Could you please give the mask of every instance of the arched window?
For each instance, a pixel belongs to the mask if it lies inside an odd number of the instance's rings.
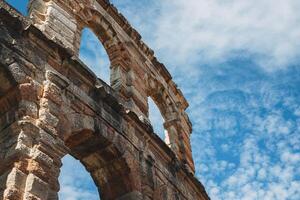
[[[68,155],[67,155],[63,158],[62,162],[63,164],[59,178],[60,185],[59,198],[61,200],[80,200],[84,199],[95,200],[99,200],[99,193],[95,184],[90,175],[86,170],[84,166],[77,160],[75,160],[72,156]]]
[[[155,103],[152,99],[153,98],[148,97],[149,111],[149,119],[153,127],[155,133],[164,141],[166,140],[166,130],[164,129],[164,125],[163,125],[165,120],[164,119],[161,114],[160,110],[159,109]]]
[[[109,85],[110,85],[110,61],[106,52],[103,46],[97,37],[90,29],[86,28],[82,31],[80,50],[79,48],[79,57],[85,64],[89,66],[92,71],[101,79]]]

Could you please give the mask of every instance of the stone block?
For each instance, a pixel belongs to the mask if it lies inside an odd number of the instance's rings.
[[[95,131],[95,127],[94,120],[92,117],[84,115],[74,114],[71,117],[72,127],[72,131],[75,132],[79,132],[83,130],[88,130],[93,132]]]
[[[42,145],[42,147],[48,147],[44,150],[50,152],[50,148],[52,150],[55,150],[57,155],[62,157],[64,155],[69,151],[61,139],[52,134],[50,134],[44,130],[42,128],[40,131],[40,142]]]
[[[19,157],[23,155],[29,155],[30,151],[30,147],[29,149],[22,141],[18,141],[18,143],[17,144],[13,146],[8,149],[5,155],[5,159],[8,160]]]
[[[36,103],[31,101],[23,100],[22,99],[19,103],[19,107],[18,114],[19,118],[23,118],[25,119],[29,117],[34,118],[36,119],[38,115],[38,108]]]
[[[46,98],[47,98],[60,105],[62,102],[62,96],[61,98],[62,93],[61,89],[55,84],[51,82],[47,81],[46,82],[44,88],[44,92],[43,97]]]
[[[19,88],[20,94],[23,100],[31,101],[34,102],[36,101],[38,96],[38,92],[36,86],[32,82],[30,83],[24,83],[20,85],[19,84]]]
[[[43,108],[42,107],[39,111],[39,120],[46,124],[48,126],[50,126],[54,128],[57,127],[59,120],[56,116],[52,115],[47,109]]]
[[[23,199],[26,200],[45,200],[43,199],[42,199],[34,195],[29,193],[25,193]]]
[[[123,196],[116,199],[117,200],[141,200],[143,199],[143,195],[139,192],[138,191],[134,191],[129,193],[128,193],[124,195]]]
[[[49,8],[48,13],[49,11],[50,15],[57,17],[56,18],[61,20],[61,22],[71,30],[75,32],[77,30],[77,26],[76,21],[72,16],[72,15],[60,7],[60,6],[53,2],[47,5],[49,5],[48,10]]]
[[[13,188],[8,188],[4,191],[3,196],[3,200],[16,200],[21,199],[21,193],[22,195],[21,191],[17,190],[19,189]]]
[[[23,130],[22,130],[18,136],[18,143],[22,144],[30,148],[31,147],[33,146],[33,142],[34,138],[32,137],[33,136],[27,133]]]
[[[42,200],[46,200],[48,196],[48,184],[33,174],[29,174],[26,181],[25,193],[25,197],[28,199],[30,199],[30,196],[33,195],[38,198]]]
[[[9,67],[8,67],[10,71],[14,77],[15,80],[19,83],[24,83],[28,81],[26,73],[24,72],[18,63],[11,63],[13,64],[9,65]]]
[[[67,79],[61,75],[52,71],[48,70],[46,72],[46,78],[58,86],[62,89],[66,88],[69,84]]]
[[[49,112],[55,116],[59,116],[59,115],[61,112],[61,108],[60,106],[49,99],[45,98],[41,98],[40,101],[40,107],[44,109],[44,111],[48,111]]]
[[[23,190],[25,186],[26,180],[27,175],[18,169],[17,168],[13,168],[13,170],[8,174],[6,182],[6,187],[11,188],[16,188],[20,190]]]
[[[43,152],[41,151],[37,148],[33,148],[30,153],[32,158],[33,159],[41,163],[42,163],[47,166],[50,167],[53,165],[53,159],[49,156]]]

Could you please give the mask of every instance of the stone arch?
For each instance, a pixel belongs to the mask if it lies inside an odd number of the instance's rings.
[[[88,173],[90,174],[99,190],[100,197],[104,200],[111,200],[121,198],[138,199],[140,194],[137,192],[136,187],[137,183],[131,173],[133,169],[130,162],[132,159],[130,155],[127,151],[126,142],[123,137],[105,122],[99,119],[82,114],[74,113],[68,116],[69,121],[63,123],[71,128],[71,132],[64,136],[63,135],[65,145],[68,149],[67,153],[80,161],[85,167]]]
[[[145,59],[141,53],[139,59],[131,55],[133,49],[137,50],[139,44],[134,44],[134,40],[140,38],[139,34],[131,28],[127,21],[122,25],[115,21],[114,17],[119,18],[119,15],[115,16],[111,13],[117,13],[113,6],[107,1],[60,1],[52,0],[48,2],[41,0],[31,0],[29,7],[30,17],[35,25],[47,36],[56,42],[62,44],[65,48],[69,49],[72,54],[77,55],[80,44],[81,32],[83,28],[87,27],[95,33],[104,47],[110,60],[111,66],[111,74],[110,78],[111,86],[114,89],[125,99],[126,107],[132,110],[139,115],[144,116],[147,109],[147,102],[141,82],[139,75],[144,72],[136,72],[136,69],[144,70],[135,62]],[[133,71],[133,65],[137,66]],[[141,41],[140,45],[144,45]],[[121,21],[125,19],[124,16]]]
[[[86,113],[82,109],[85,103],[78,99],[76,103],[75,97],[66,92],[70,82],[55,71],[46,70],[45,75],[45,79],[41,85],[31,88],[31,83],[19,86],[26,90],[18,103],[24,101],[24,107],[17,106],[17,110],[13,110],[12,114],[18,113],[22,113],[24,118],[11,119],[13,124],[9,124],[5,130],[1,130],[4,134],[4,143],[0,143],[1,150],[5,148],[4,152],[0,151],[0,158],[4,159],[5,166],[0,165],[0,175],[2,175],[0,181],[0,197],[7,199],[39,199],[48,200],[58,199],[59,184],[58,180],[61,164],[61,160],[67,153],[78,159],[86,168],[94,180],[97,187],[101,188],[100,193],[101,199],[107,200],[120,199],[141,199],[140,186],[140,178],[133,175],[138,166],[135,159],[129,151],[128,142],[110,123],[101,118],[102,116],[90,110]],[[0,121],[0,125],[6,125]],[[23,94],[21,88],[19,93]]]
[[[87,27],[94,31],[94,32],[98,37],[100,41],[103,45],[107,51],[108,55],[110,55],[109,51],[109,47],[115,44],[117,44],[121,42],[121,41],[113,27],[107,19],[98,11],[94,9],[89,7],[85,7],[85,8],[76,13],[76,18],[79,28],[79,30],[83,28],[83,27]]]
[[[11,101],[10,87],[1,87],[8,104],[4,104],[11,112],[1,116],[0,125],[3,129],[0,135],[0,199],[29,199],[56,200],[59,189],[58,177],[62,157],[70,152],[84,163],[99,186],[104,188],[103,199],[116,199],[123,200],[156,198],[156,190],[160,193],[166,190],[160,190],[161,183],[172,187],[170,191],[180,194],[179,198],[194,199],[209,199],[201,185],[192,174],[193,166],[189,142],[189,134],[192,128],[184,111],[188,105],[181,92],[176,86],[164,65],[158,62],[153,53],[141,39],[139,34],[108,0],[30,0],[30,20],[21,16],[2,1],[0,5],[0,21],[4,23],[0,49],[0,60],[15,76],[17,94],[12,95],[15,101]],[[115,81],[112,85],[117,91],[103,83],[76,57],[76,44],[81,28],[88,25],[98,27],[101,36],[113,61],[112,68],[115,72]],[[175,146],[179,148],[172,151],[154,135],[147,121],[147,99],[150,95],[159,105],[161,111],[168,120],[165,124],[169,130],[174,132]],[[76,16],[84,10],[88,19],[84,23]],[[154,89],[145,83],[150,74],[154,82]],[[168,197],[159,195],[163,199]],[[187,172],[189,166],[192,170]],[[109,26],[105,26],[106,20]],[[108,36],[113,36],[115,40]]]
[[[0,131],[4,129],[16,120],[22,120],[24,117],[37,118],[37,106],[35,102],[37,98],[38,93],[35,89],[36,86],[32,79],[28,77],[28,73],[25,73],[23,64],[20,60],[16,61],[11,58],[5,58],[4,56],[3,60],[8,61],[8,63],[0,63],[0,127]],[[31,93],[30,95],[27,93]]]
[[[176,131],[174,127],[169,127],[167,126],[169,121],[176,120],[178,117],[178,113],[176,105],[172,102],[170,98],[167,90],[161,82],[153,77],[150,76],[147,81],[148,95],[153,101],[159,109],[163,118],[164,118],[165,124],[164,122],[164,127],[166,131],[166,135],[165,136],[167,145],[176,152],[180,151],[179,150],[177,144],[178,142],[176,137],[175,139],[176,134],[175,131]]]
[[[77,20],[81,27],[80,28],[82,31],[82,28],[86,27],[92,30],[98,38],[102,44],[109,58],[110,62],[110,78],[111,86],[122,95],[126,97],[129,97],[127,90],[127,85],[129,85],[128,80],[131,62],[130,56],[125,44],[120,37],[120,34],[117,33],[113,26],[99,11],[94,9],[90,7],[86,7],[79,11],[77,15]]]
[[[182,162],[182,163],[192,174],[194,171],[194,164],[192,158],[191,148],[190,141],[191,128],[189,120],[185,112],[185,108],[182,104],[181,99],[173,93],[172,88],[177,87],[174,83],[170,81],[167,83],[159,76],[155,76],[149,75],[146,82],[147,92],[148,96],[151,97],[159,109],[164,120],[165,135],[165,141],[167,145],[171,148],[176,155]]]

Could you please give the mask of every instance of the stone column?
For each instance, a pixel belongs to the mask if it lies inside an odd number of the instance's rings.
[[[170,97],[168,93],[166,93],[167,89],[150,79],[150,94],[154,101],[157,105],[165,121],[164,124],[164,128],[166,131],[166,136],[165,142],[172,150],[177,156],[178,158],[190,173],[194,173],[195,171],[192,155],[190,140],[190,136],[192,129],[190,122],[184,110],[179,108],[181,107],[170,100]],[[161,89],[157,91],[157,88],[163,88]]]
[[[190,131],[186,129],[189,129],[183,126],[184,122],[184,121],[180,119],[180,117],[177,118],[172,120],[167,121],[164,123],[164,127],[167,131],[167,136],[166,142],[169,146],[176,154],[181,161],[182,161],[186,168],[189,172],[194,174],[195,171],[194,164],[192,156],[192,151],[190,141]]]
[[[18,85],[18,101],[16,109],[12,108],[11,117],[15,119],[6,127],[0,131],[0,141],[1,157],[0,164],[0,189],[1,199],[6,200],[37,199],[44,200],[57,199],[57,193],[59,189],[58,179],[60,166],[61,166],[60,160],[66,152],[62,140],[55,135],[57,126],[57,118],[52,114],[52,109],[49,105],[45,110],[43,100],[40,106],[39,104],[40,93],[42,86],[32,80],[29,82]],[[47,94],[55,95],[53,88],[46,87],[41,97],[46,98]]]
[[[76,21],[75,17],[72,12],[77,12],[71,7],[67,7],[67,4],[63,6],[57,3],[59,1],[49,0],[48,1],[42,0],[31,0],[29,6],[29,15],[33,22],[36,27],[40,29],[43,33],[51,39],[61,44],[66,48],[76,55],[78,55],[78,51],[80,46],[80,42],[81,30],[82,29]]]
[[[0,178],[0,199],[7,200],[18,200],[23,198],[23,196],[27,175],[27,158],[29,157],[31,144],[30,135],[37,133],[32,132],[28,132],[28,130],[31,130],[30,123],[20,122],[15,122],[7,128],[1,131],[1,153]]]
[[[126,103],[126,107],[137,114],[137,115],[143,119],[147,118],[148,107],[147,100],[147,93],[146,95],[143,81],[145,73],[139,72],[138,71],[141,67],[137,65],[137,64],[129,52],[130,45],[126,43],[119,43],[108,48],[108,54],[110,58],[111,62],[111,87],[118,91],[125,101]]]
[[[17,86],[14,100],[16,100],[15,105],[11,105],[1,117],[0,124],[0,156],[1,160],[0,167],[0,200],[20,200],[24,199],[49,200],[58,199],[57,194],[59,190],[58,178],[61,165],[61,158],[65,155],[67,151],[62,140],[58,135],[58,122],[59,116],[58,109],[61,98],[59,87],[53,83],[45,81],[45,87],[30,78],[28,81]],[[8,92],[7,96],[12,95]],[[2,100],[6,98],[2,96]],[[56,99],[56,102],[51,102]],[[0,103],[6,103],[1,101]]]
[[[7,145],[14,144],[10,147],[7,147],[3,161],[4,165],[1,165],[0,191],[1,197],[0,199],[7,200],[38,199],[43,200],[58,199],[57,194],[59,187],[58,181],[59,171],[61,165],[60,160],[64,152],[58,150],[60,149],[58,145],[52,146],[58,142],[54,142],[55,139],[50,136],[45,132],[30,122],[18,120],[7,129],[1,132],[11,138],[5,141]]]

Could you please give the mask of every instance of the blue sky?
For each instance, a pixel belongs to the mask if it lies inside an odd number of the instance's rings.
[[[226,199],[241,200],[300,200],[300,56],[300,2],[296,0],[253,0],[249,1],[235,0],[207,0],[113,0],[113,2],[141,34],[148,45],[153,48],[160,61],[164,62],[190,103],[188,113],[193,123],[192,147],[198,177],[206,188],[212,200]],[[61,199],[76,200],[70,193],[76,191],[83,195],[80,199],[96,199],[99,197],[92,196],[95,189],[82,168],[74,168],[76,179],[81,181],[76,186],[68,169],[73,167],[75,162],[69,157],[65,157],[60,180],[62,186]],[[101,46],[89,31],[85,31],[80,57],[86,63],[104,80],[109,81],[109,62]],[[151,119],[157,132],[162,133],[159,112],[151,103]],[[10,0],[13,4],[24,12],[25,1]]]

